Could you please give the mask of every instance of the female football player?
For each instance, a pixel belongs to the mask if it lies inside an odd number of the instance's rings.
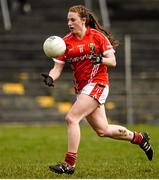
[[[74,80],[74,85],[75,91],[77,95],[77,99],[67,114],[65,118],[67,124],[68,132],[68,149],[66,153],[64,161],[55,165],[49,166],[50,170],[56,173],[65,173],[70,174],[74,173],[79,145],[80,141],[80,128],[79,123],[85,117],[90,125],[100,137],[107,137],[120,140],[125,140],[129,141],[133,144],[136,144],[143,149],[147,156],[149,160],[152,160],[153,155],[153,151],[149,142],[149,138],[147,133],[132,132],[124,127],[117,125],[109,124],[106,116],[104,104],[108,95],[109,89],[109,80],[107,70],[108,67],[116,67],[116,59],[114,54],[117,43],[107,31],[102,27],[93,13],[82,5],[79,5],[70,7],[67,18],[69,27],[70,33],[65,36],[64,39],[67,48],[65,54],[55,59],[53,59],[55,63],[53,68],[50,70],[49,74],[42,74],[44,81],[47,86],[54,86],[54,81],[58,79],[63,69],[64,65],[66,61],[70,63],[73,72]]]

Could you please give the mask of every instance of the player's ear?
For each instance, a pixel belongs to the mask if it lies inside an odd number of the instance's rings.
[[[85,18],[82,18],[82,23],[85,24],[86,24],[87,18],[83,17]]]

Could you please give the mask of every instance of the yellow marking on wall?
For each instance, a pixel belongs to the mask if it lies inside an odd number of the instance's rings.
[[[18,78],[22,80],[27,80],[29,78],[29,74],[25,72],[20,73],[18,74]]]
[[[115,103],[111,101],[107,102],[105,105],[106,109],[111,110],[115,108]]]
[[[57,107],[59,111],[59,112],[63,113],[67,113],[70,109],[72,105],[72,103],[68,102],[59,102],[58,104],[57,102]]]
[[[36,99],[38,103],[41,107],[45,107],[45,108],[54,106],[55,105],[55,101],[53,97],[49,96],[40,96],[36,97]]]
[[[74,88],[70,88],[69,91],[70,94],[74,94],[74,90],[75,92]]]
[[[3,92],[6,94],[14,94],[23,95],[25,92],[23,84],[19,83],[4,83],[2,86]]]

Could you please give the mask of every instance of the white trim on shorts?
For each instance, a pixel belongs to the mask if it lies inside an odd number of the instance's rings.
[[[90,83],[85,86],[84,87],[79,94],[83,94],[82,93],[90,96],[91,97],[92,97],[98,101],[100,105],[104,104],[105,103],[109,93],[109,86],[107,85],[103,86],[98,83]],[[94,94],[94,92],[95,88],[96,90]]]

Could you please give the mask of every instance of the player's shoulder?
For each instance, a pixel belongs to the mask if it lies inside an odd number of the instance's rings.
[[[90,30],[92,35],[97,38],[101,38],[99,39],[103,38],[101,39],[105,38],[103,39],[108,39],[106,35],[103,33],[95,29],[91,28]]]
[[[63,39],[65,40],[63,41],[66,41],[71,40],[73,36],[72,37],[72,33],[68,33],[70,34],[65,35]]]
[[[92,28],[90,30],[92,34],[98,35],[105,36],[105,34],[96,29]]]

